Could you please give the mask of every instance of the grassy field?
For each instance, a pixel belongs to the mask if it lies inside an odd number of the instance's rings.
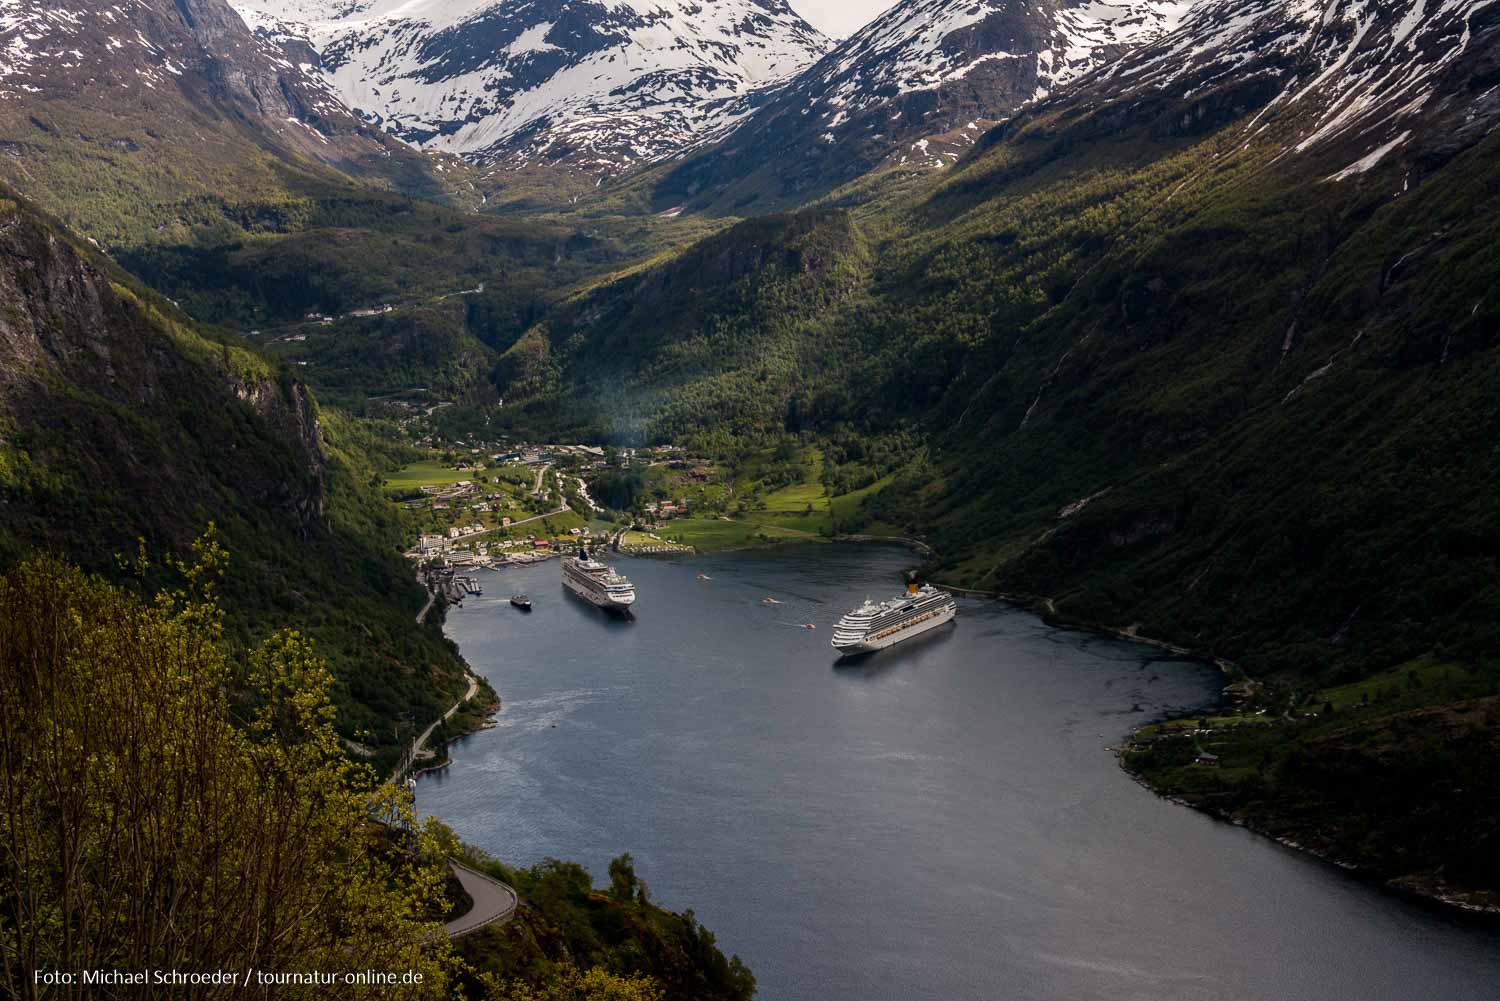
[[[893,476],[886,476],[863,488],[828,499],[828,510],[836,521],[850,519],[864,500],[880,491],[892,482]]]
[[[1206,723],[1209,730],[1284,723],[1289,717],[1302,718],[1324,714],[1330,705],[1335,713],[1379,706],[1413,709],[1443,698],[1460,699],[1481,693],[1483,689],[1475,689],[1464,667],[1429,655],[1415,659],[1359,681],[1297,693],[1284,693],[1285,702],[1271,707],[1249,707],[1237,712],[1221,712],[1155,724],[1140,730],[1143,736],[1160,736],[1185,732]]]
[[[765,511],[772,514],[783,514],[826,513],[829,509],[829,499],[821,482],[811,481],[782,488],[766,495],[764,499]]]
[[[620,541],[621,547],[627,549],[663,547],[675,548],[676,546],[681,545],[685,553],[687,544],[679,544],[673,542],[664,534],[660,532],[656,533],[658,537],[654,539],[650,534],[640,531],[632,530],[623,534]]]
[[[410,489],[430,485],[449,485],[464,480],[472,480],[476,474],[468,471],[460,472],[449,466],[437,461],[424,461],[409,465],[398,471],[387,476],[386,482],[389,487],[400,489]]]
[[[525,538],[528,534],[540,538],[572,538],[568,534],[572,528],[583,528],[587,521],[580,515],[570,510],[554,515],[549,515],[539,520],[491,532],[489,538],[496,540]]]
[[[658,533],[666,538],[680,541],[701,551],[748,547],[774,542],[799,541],[815,541],[818,537],[812,533],[770,524],[762,524],[746,521],[727,521],[716,519],[689,519],[678,519]]]
[[[1400,665],[1358,682],[1322,689],[1312,699],[1318,707],[1330,702],[1336,710],[1343,710],[1374,701],[1390,701],[1399,693],[1439,690],[1449,687],[1454,678],[1464,671],[1463,666],[1427,656]]]
[[[765,508],[746,515],[746,520],[754,523],[819,534],[845,531],[864,499],[878,492],[891,482],[891,477],[886,477],[859,490],[833,497],[829,496],[821,482],[812,481],[780,489],[764,497]],[[860,524],[859,534],[898,536],[902,534],[898,527],[874,522]]]
[[[661,535],[681,538],[687,544],[706,550],[752,546],[776,542],[813,540],[839,531],[841,522],[849,522],[863,500],[887,486],[891,477],[879,480],[859,490],[831,498],[822,482],[823,456],[819,449],[807,448],[799,456],[804,469],[804,481],[768,492],[759,497],[752,509],[730,522],[712,518],[686,519],[673,522]],[[897,527],[877,524],[861,525],[861,533],[899,535]],[[754,490],[754,471],[739,483],[740,490]]]

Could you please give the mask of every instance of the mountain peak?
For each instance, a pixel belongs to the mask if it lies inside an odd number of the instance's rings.
[[[841,43],[727,136],[721,148],[682,165],[657,193],[662,200],[726,200],[736,212],[755,201],[773,208],[837,186],[881,164],[935,169],[951,163],[991,125],[1136,46],[1171,33],[1192,5],[1178,0],[904,0]]]
[[[604,174],[663,158],[720,133],[751,110],[767,88],[782,83],[819,57],[831,44],[781,0],[724,0],[707,6],[694,0],[530,0],[524,3],[461,0],[234,0],[236,7],[258,34],[289,44],[305,44],[315,70],[344,101],[371,122],[416,145],[510,165],[546,160]]]
[[[1241,103],[1258,110],[1246,127],[1251,136],[1273,133],[1286,141],[1284,157],[1324,149],[1352,159],[1331,181],[1363,174],[1392,152],[1423,136],[1433,146],[1460,144],[1465,134],[1492,129],[1500,120],[1500,98],[1496,92],[1496,42],[1500,40],[1500,9],[1490,0],[1216,0],[1195,5],[1172,34],[1131,52],[1087,82],[1081,99],[1126,104],[1159,98],[1201,104],[1232,93],[1249,95],[1249,101],[1230,100],[1228,114],[1236,117]]]

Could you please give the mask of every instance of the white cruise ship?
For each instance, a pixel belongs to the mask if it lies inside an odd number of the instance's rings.
[[[577,556],[564,558],[562,562],[562,582],[569,590],[599,607],[615,612],[626,613],[635,601],[636,593],[633,584],[625,577],[603,563],[592,558],[584,547],[580,546]]]
[[[834,627],[832,646],[844,656],[851,656],[880,650],[938,627],[952,620],[958,611],[953,595],[928,585],[918,586],[914,583],[909,585],[906,594],[884,602],[874,603],[867,599],[864,604],[844,615]]]

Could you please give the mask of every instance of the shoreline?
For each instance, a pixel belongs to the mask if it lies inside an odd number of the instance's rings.
[[[443,770],[453,764],[448,749],[451,744],[461,739],[482,731],[494,728],[493,716],[502,708],[503,700],[497,696],[493,705],[482,709],[483,714],[475,725],[467,727],[449,736],[440,743],[433,744],[431,749],[436,753],[440,753],[443,757],[441,761],[410,769],[406,773],[406,779],[415,780],[426,774]]]
[[[1474,903],[1461,893],[1419,883],[1385,879],[1361,865],[1339,859],[1326,852],[1273,833],[1248,820],[1238,818],[1206,805],[1199,805],[1159,789],[1147,777],[1129,767],[1125,760],[1126,749],[1148,722],[1132,726],[1119,746],[1111,749],[1122,772],[1133,781],[1161,799],[1247,831],[1344,871],[1382,890],[1437,909],[1454,916],[1500,924],[1500,904]],[[1179,657],[1215,667],[1230,684],[1254,683],[1234,662],[1165,640],[1139,634],[1134,627],[1118,627],[1072,619],[1058,613],[1053,598],[960,588],[938,584],[953,593],[1001,601],[1038,616],[1044,622],[1055,627],[1104,635],[1154,647]],[[1228,685],[1214,704],[1201,706],[1189,712],[1167,717],[1154,723],[1191,718],[1205,710],[1223,707]]]
[[[443,715],[436,720],[417,742],[416,752],[423,751],[435,728],[448,723],[456,716],[463,720],[462,728],[431,747],[434,756],[441,755],[442,761],[417,767],[415,755],[407,768],[386,778],[385,783],[414,781],[424,774],[446,768],[452,762],[447,747],[455,740],[494,726],[493,717],[503,707],[503,699],[486,678],[482,679],[494,694],[493,702],[476,703],[483,689],[480,685],[481,677],[460,653],[460,660],[472,685],[472,693],[459,700]],[[445,630],[448,605],[439,606],[439,628]],[[459,709],[474,703],[474,713],[459,714]]]
[[[1211,655],[1167,640],[1140,634],[1135,626],[1119,627],[1069,617],[1058,612],[1054,598],[1026,595],[1007,592],[969,589],[934,581],[934,585],[952,593],[964,596],[1001,601],[1036,615],[1049,625],[1059,628],[1110,636],[1122,640],[1151,646],[1184,659],[1212,665],[1226,678],[1237,681],[1251,681],[1232,660]]]
[[[691,550],[678,553],[665,552],[659,553],[637,554],[615,547],[615,552],[627,556],[657,556],[668,557],[754,551],[796,545],[846,543],[873,544],[899,544],[915,550],[925,556],[933,556],[936,552],[927,544],[919,540],[900,536],[854,535],[827,536],[810,533],[803,537],[787,537],[762,540],[744,544],[709,547],[694,544]],[[756,523],[738,522],[751,525]]]
[[[1500,904],[1484,904],[1472,902],[1456,892],[1447,892],[1398,879],[1386,879],[1364,866],[1343,860],[1326,851],[1303,844],[1291,838],[1274,834],[1249,821],[1208,806],[1199,806],[1180,796],[1164,792],[1156,787],[1144,775],[1131,769],[1124,761],[1125,747],[1112,748],[1122,771],[1134,782],[1160,799],[1207,816],[1217,822],[1240,828],[1327,865],[1332,866],[1380,890],[1457,917],[1480,920],[1500,926]]]

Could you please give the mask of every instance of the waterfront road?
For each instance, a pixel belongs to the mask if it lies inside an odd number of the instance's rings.
[[[413,761],[421,754],[427,741],[437,726],[451,718],[464,703],[469,701],[478,693],[478,679],[472,675],[467,675],[469,685],[466,693],[440,717],[427,727],[413,743],[412,752]]]
[[[464,695],[451,706],[445,713],[435,720],[418,736],[414,739],[411,746],[405,753],[395,769],[385,780],[386,785],[398,782],[422,755],[426,742],[439,724],[451,718],[463,704],[472,699],[478,692],[478,679],[472,675],[467,675],[468,688]]]

